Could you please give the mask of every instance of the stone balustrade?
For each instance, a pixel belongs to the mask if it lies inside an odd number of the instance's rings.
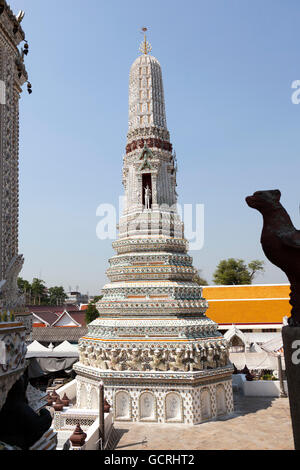
[[[64,443],[68,440],[78,423],[80,427],[86,434],[85,444],[80,447],[74,447],[70,446],[70,450],[99,450],[99,410],[78,409],[74,408],[64,408],[62,412],[55,412],[53,424],[54,428],[58,435],[58,440],[62,448]],[[112,412],[105,413],[105,419],[104,423],[105,429],[105,441],[102,445],[104,448],[109,440],[113,427],[113,417]]]
[[[61,399],[63,399],[64,395],[65,394],[66,394],[70,401],[70,403],[75,404],[76,402],[76,388],[77,386],[75,378],[73,381],[67,383],[58,389],[56,391]]]

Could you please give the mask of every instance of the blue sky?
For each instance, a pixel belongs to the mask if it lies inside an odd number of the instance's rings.
[[[96,238],[96,209],[100,203],[118,204],[119,195],[123,194],[121,179],[122,158],[125,150],[128,119],[128,80],[130,66],[137,56],[141,36],[140,27],[149,26],[148,38],[153,47],[152,53],[162,63],[168,126],[177,155],[179,168],[178,181],[179,203],[205,204],[205,244],[202,250],[192,252],[195,265],[210,282],[218,261],[230,257],[243,258],[248,262],[253,259],[265,259],[259,242],[262,223],[260,214],[246,206],[245,197],[257,190],[279,188],[282,192],[282,202],[299,229],[300,106],[292,103],[292,82],[300,78],[300,33],[299,26],[300,4],[297,0],[204,0],[154,0],[150,2],[115,0],[54,0],[50,3],[40,0],[11,0],[10,4],[16,14],[22,8],[26,14],[22,24],[30,47],[26,63],[33,89],[31,96],[24,90],[20,103],[20,252],[25,255],[24,278],[42,277],[48,285],[61,285],[93,294],[98,293],[105,282],[108,259],[113,253],[110,240],[101,241]],[[266,261],[266,273],[255,280],[259,283],[287,282],[285,275]]]

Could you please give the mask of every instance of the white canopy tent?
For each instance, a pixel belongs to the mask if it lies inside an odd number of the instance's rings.
[[[277,370],[278,366],[277,357],[266,352],[251,352],[247,353],[230,353],[230,361],[235,365],[237,369],[242,370],[246,364],[249,370]]]
[[[37,341],[35,341],[29,345],[27,349],[27,353],[26,357],[27,359],[35,357],[42,357],[40,358],[50,357],[54,358],[59,357],[75,357],[75,358],[79,357],[78,346],[73,345],[67,341],[65,341],[53,349],[52,348],[48,348],[42,345]]]
[[[63,370],[69,373],[72,369],[73,364],[77,362],[79,357],[78,347],[73,345],[66,341],[62,343],[54,349],[47,348],[36,341],[35,341],[29,345],[27,349],[26,359],[29,359],[29,377],[31,378],[38,377]]]
[[[58,353],[60,356],[62,355],[66,357],[77,357],[79,356],[78,347],[77,345],[73,345],[67,341],[65,341],[53,349],[53,354],[57,355]]]
[[[27,347],[27,351],[26,358],[28,359],[34,357],[47,357],[48,354],[51,353],[48,348],[39,343],[39,342],[35,340]]]
[[[264,351],[272,353],[278,353],[276,354],[283,352],[283,341],[281,333],[280,335],[264,343],[261,347]]]

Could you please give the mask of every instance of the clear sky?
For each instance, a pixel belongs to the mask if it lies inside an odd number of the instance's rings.
[[[300,78],[300,2],[296,0],[153,0],[147,3],[136,0],[51,0],[11,0],[10,5],[16,14],[21,8],[27,13],[22,23],[31,50],[25,60],[34,92],[29,96],[25,89],[20,104],[20,251],[26,257],[22,277],[29,280],[39,276],[49,285],[61,285],[96,295],[106,281],[105,270],[113,253],[110,240],[100,241],[96,236],[96,209],[100,203],[118,204],[118,197],[122,194],[121,173],[128,123],[128,82],[130,66],[138,55],[139,42],[143,39],[139,29],[145,25],[149,28],[148,38],[153,47],[152,54],[162,63],[168,126],[178,159],[178,191],[181,203],[203,203],[205,207],[205,242],[203,250],[192,252],[195,265],[210,283],[218,261],[226,258],[265,259],[259,242],[262,223],[261,215],[246,205],[245,197],[257,190],[279,188],[282,192],[282,202],[299,229],[300,106],[292,103],[292,82]],[[266,261],[266,273],[255,280],[259,283],[287,282],[285,275]]]

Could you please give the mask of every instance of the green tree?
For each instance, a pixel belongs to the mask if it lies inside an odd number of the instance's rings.
[[[259,260],[252,260],[248,265],[249,271],[250,269],[250,273],[251,283],[253,279],[255,277],[256,273],[260,272],[263,273],[264,271],[264,262]]]
[[[49,303],[51,305],[62,305],[64,304],[67,297],[67,295],[65,292],[63,287],[62,287],[55,286],[48,289]]]
[[[37,278],[34,278],[31,285],[32,298],[35,306],[36,305],[46,304],[48,303],[48,299],[47,290],[45,285],[45,281],[42,280]]]
[[[208,282],[203,278],[202,278],[200,274],[201,274],[201,270],[199,270],[195,275],[193,279],[193,281],[197,283],[198,285],[203,286],[207,286],[208,284]]]
[[[229,259],[220,261],[219,265],[218,265],[214,274],[213,280],[215,284],[220,285],[236,285],[251,284],[253,280],[256,273],[260,271],[261,273],[264,269],[263,267],[264,263],[263,261],[255,260],[252,261],[247,265],[244,260],[240,259],[229,258]]]
[[[18,286],[19,290],[23,293],[29,292],[31,289],[31,285],[28,281],[23,279],[24,278],[19,277],[17,281]]]
[[[17,281],[17,283],[19,291],[25,295],[25,302],[26,304],[30,304],[31,302],[31,285],[29,281],[22,279],[24,278],[19,277]]]
[[[98,296],[95,296],[91,302],[91,303],[95,304],[104,297],[101,295]]]
[[[99,317],[99,313],[94,303],[90,303],[86,311],[85,316],[86,324],[88,324],[90,323]]]

